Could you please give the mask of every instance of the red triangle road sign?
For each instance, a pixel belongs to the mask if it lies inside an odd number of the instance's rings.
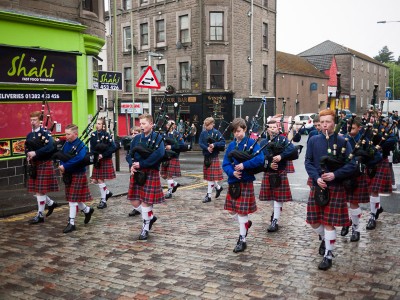
[[[151,66],[148,66],[146,70],[145,70],[143,74],[137,82],[136,85],[136,87],[141,88],[145,88],[160,89],[161,86]]]

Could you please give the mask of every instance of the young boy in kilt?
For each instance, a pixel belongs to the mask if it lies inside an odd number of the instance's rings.
[[[223,176],[221,167],[218,156],[220,151],[222,151],[225,146],[225,140],[222,134],[218,130],[214,128],[215,124],[214,118],[209,117],[204,120],[204,126],[205,130],[202,131],[199,138],[199,144],[202,150],[204,158],[203,172],[204,180],[208,181],[208,188],[207,193],[202,202],[206,203],[211,201],[211,197],[212,191],[215,187],[216,193],[216,198],[219,197],[223,189],[223,187],[218,184],[218,180],[219,181],[223,180]],[[208,161],[208,164],[205,162]]]
[[[267,231],[270,232],[274,232],[278,231],[278,223],[283,207],[284,202],[292,201],[292,197],[286,170],[286,162],[285,158],[295,149],[293,144],[284,136],[279,134],[280,125],[273,119],[268,122],[268,133],[269,139],[263,139],[260,145],[262,148],[265,144],[269,144],[263,150],[264,156],[270,158],[268,168],[266,172],[264,172],[259,197],[260,201],[273,201],[273,212],[271,218],[271,223]],[[271,176],[280,176],[280,185],[275,185],[273,181],[270,180]],[[279,154],[274,153],[275,146],[283,148],[283,152]]]
[[[167,181],[168,186],[168,190],[164,197],[167,199],[172,198],[172,194],[176,192],[177,188],[181,185],[172,178],[175,177],[181,177],[181,171],[179,157],[179,153],[180,145],[184,145],[184,142],[180,133],[176,130],[176,126],[174,120],[169,120],[167,123],[167,128],[170,128],[169,132],[166,135],[166,140],[168,141],[165,145],[165,150],[171,150],[177,153],[178,156],[173,158],[168,161],[162,163],[161,166],[160,174],[163,179]]]
[[[335,226],[347,226],[350,224],[348,216],[348,210],[346,202],[346,194],[341,180],[354,174],[356,167],[355,160],[350,160],[341,167],[334,171],[328,169],[323,172],[320,165],[322,157],[329,156],[336,151],[341,155],[342,146],[346,148],[345,157],[348,157],[351,152],[351,148],[350,143],[345,141],[343,137],[334,132],[335,122],[335,111],[326,108],[319,113],[322,134],[314,136],[308,142],[305,161],[305,167],[308,174],[314,182],[311,188],[307,206],[307,222],[322,239],[319,252],[324,257],[318,267],[321,270],[326,270],[331,267],[336,236]],[[324,206],[318,205],[315,198],[315,194],[318,187],[324,190],[328,188],[329,194],[329,202]]]
[[[247,248],[246,239],[247,233],[252,224],[247,215],[254,212],[257,210],[253,184],[255,176],[249,173],[248,170],[258,167],[264,163],[264,156],[262,152],[248,160],[240,163],[236,158],[230,155],[233,150],[246,151],[254,144],[253,153],[260,149],[260,146],[252,139],[246,138],[246,121],[241,118],[235,118],[232,122],[231,127],[235,138],[229,145],[225,154],[223,162],[223,169],[228,177],[229,191],[227,194],[224,209],[229,211],[229,213],[239,222],[240,236],[233,251],[234,253],[242,252]],[[239,195],[231,195],[231,193],[235,184],[240,186],[240,191]]]
[[[78,209],[82,211],[85,215],[84,223],[87,224],[91,219],[94,209],[86,205],[85,202],[92,200],[88,184],[86,173],[86,167],[81,165],[80,164],[85,157],[87,152],[86,147],[78,137],[78,127],[74,124],[70,124],[65,127],[66,142],[63,148],[63,153],[69,153],[73,152],[74,156],[69,160],[65,162],[60,161],[59,169],[63,176],[63,180],[65,184],[65,193],[66,199],[69,203],[69,221],[63,232],[68,233],[76,230],[75,220]]]
[[[91,179],[93,184],[98,184],[101,196],[101,199],[97,207],[99,209],[103,209],[107,207],[107,200],[114,194],[108,190],[104,180],[108,180],[116,178],[112,160],[112,155],[116,150],[116,146],[111,136],[106,130],[106,123],[105,118],[98,118],[96,124],[96,131],[91,133],[90,142],[90,146],[91,152],[97,152],[96,147],[102,146],[106,149],[98,154],[98,163],[94,164]]]
[[[134,155],[132,164],[130,181],[127,199],[131,202],[135,210],[140,211],[142,215],[143,221],[141,232],[139,236],[139,240],[147,240],[152,226],[157,219],[153,212],[153,205],[161,203],[165,201],[161,185],[159,172],[160,162],[165,153],[165,148],[161,135],[152,131],[153,125],[153,117],[148,114],[144,114],[139,117],[142,133],[136,136],[133,140],[131,146],[131,153]],[[152,149],[148,157],[142,153],[133,149],[140,146],[144,149]],[[139,174],[145,174],[146,178],[143,182],[139,181]]]
[[[30,122],[33,130],[27,135],[26,140],[31,141],[36,140],[41,147],[38,149],[30,149],[25,143],[25,151],[28,163],[33,168],[36,170],[35,175],[29,176],[28,181],[28,192],[34,193],[38,204],[38,212],[36,216],[28,222],[30,224],[44,223],[44,213],[46,203],[49,208],[46,217],[50,216],[55,208],[58,206],[57,202],[53,201],[46,193],[59,191],[59,189],[56,177],[56,173],[51,158],[51,153],[54,147],[54,140],[50,134],[40,126],[40,117],[42,113],[39,110],[34,112],[30,113]]]

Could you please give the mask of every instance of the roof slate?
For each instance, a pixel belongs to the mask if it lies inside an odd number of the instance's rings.
[[[306,59],[299,56],[278,51],[276,53],[276,72],[279,73],[291,74],[298,75],[314,77],[321,78],[329,78],[325,74],[319,71],[313,64],[309,63]]]

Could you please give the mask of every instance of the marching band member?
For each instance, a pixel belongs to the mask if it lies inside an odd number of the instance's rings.
[[[98,118],[96,124],[96,130],[91,134],[90,141],[90,146],[91,152],[98,152],[98,163],[94,165],[91,178],[93,184],[98,184],[101,196],[101,199],[97,207],[99,209],[103,209],[107,207],[107,200],[114,194],[108,190],[104,180],[108,179],[112,179],[116,178],[116,176],[112,161],[112,155],[116,150],[116,146],[110,135],[106,130],[106,123],[105,118]],[[102,150],[98,150],[99,147]]]
[[[140,134],[141,131],[140,126],[136,126],[132,127],[130,132],[132,137],[132,140],[130,144],[132,143],[133,139],[136,135]],[[130,151],[130,147],[126,155],[126,161],[128,162],[129,170],[131,169],[132,165],[132,159]],[[138,215],[141,215],[141,212],[133,208],[131,212],[127,215],[130,217]]]
[[[77,164],[83,160],[86,154],[86,148],[83,143],[78,137],[78,127],[74,124],[70,124],[65,127],[66,141],[62,151],[65,153],[75,152],[75,155],[69,160],[65,162],[60,161],[59,169],[63,176],[63,180],[65,184],[65,193],[66,199],[69,203],[69,221],[63,232],[68,233],[76,230],[75,220],[78,209],[82,211],[85,215],[84,223],[87,224],[91,219],[94,209],[84,204],[86,202],[92,200],[92,199],[88,185],[85,166],[77,166]]]
[[[59,189],[56,177],[56,173],[49,155],[48,154],[54,149],[52,136],[40,126],[40,117],[42,113],[38,111],[30,113],[30,121],[32,128],[32,132],[29,133],[26,138],[25,151],[28,163],[32,171],[28,180],[28,192],[34,193],[38,204],[38,214],[28,223],[32,224],[44,223],[44,214],[45,206],[47,203],[48,209],[46,217],[50,216],[58,205],[57,202],[53,201],[46,193],[59,191]],[[37,147],[29,147],[30,142],[36,143]]]
[[[204,120],[204,129],[201,133],[199,139],[199,144],[201,148],[204,157],[204,161],[203,170],[204,180],[208,181],[208,188],[207,193],[202,202],[206,203],[211,201],[211,194],[214,187],[216,191],[216,198],[219,197],[223,189],[223,187],[218,184],[218,180],[219,181],[223,180],[223,176],[221,167],[218,156],[220,151],[225,147],[225,140],[222,134],[218,130],[214,128],[215,124],[214,118],[209,117]]]

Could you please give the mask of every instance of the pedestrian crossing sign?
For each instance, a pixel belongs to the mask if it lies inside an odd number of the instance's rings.
[[[160,89],[161,86],[151,66],[148,66],[146,70],[145,70],[143,74],[137,82],[136,85],[136,87],[141,88],[147,88],[156,89]]]

